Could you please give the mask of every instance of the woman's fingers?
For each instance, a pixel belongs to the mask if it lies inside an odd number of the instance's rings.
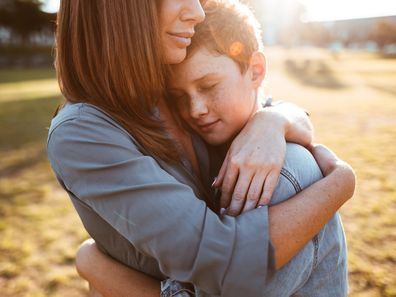
[[[281,170],[272,170],[265,179],[262,194],[258,204],[259,206],[264,205],[268,205],[270,201],[278,182],[280,171]]]
[[[228,151],[224,160],[221,167],[217,177],[215,179],[212,185],[212,187],[219,188],[222,186],[222,182],[223,183],[227,168],[229,159],[229,155],[230,155],[229,151]]]
[[[222,190],[220,201],[220,206],[223,208],[227,208],[230,204],[232,195],[238,178],[239,172],[239,167],[237,166],[235,162],[227,162],[226,168],[222,182],[221,190]]]
[[[257,174],[255,174],[250,185],[246,199],[246,201],[242,212],[245,212],[254,209],[258,204],[263,188],[265,177],[265,176]]]
[[[247,203],[248,203],[247,199],[247,195],[252,178],[252,175],[251,175],[247,173],[248,175],[243,174],[245,175],[240,174],[237,181],[236,185],[234,189],[231,197],[231,201],[230,205],[227,210],[227,214],[233,216],[239,215],[246,204]],[[257,199],[255,203],[257,203],[258,199]],[[253,209],[255,206],[254,204]]]
[[[232,158],[228,154],[223,164],[218,177],[214,184],[218,184],[221,185],[222,192],[220,200],[220,206],[227,209],[227,214],[234,215],[253,209],[258,205],[264,205],[268,204],[276,187],[278,180],[282,164],[279,162],[269,162],[268,166],[265,165],[259,166],[253,163],[245,164],[241,164],[237,158]]]

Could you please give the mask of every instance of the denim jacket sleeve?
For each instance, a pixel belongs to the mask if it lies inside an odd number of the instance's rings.
[[[144,154],[139,150],[131,136],[104,117],[80,110],[51,126],[48,142],[48,155],[55,174],[67,192],[82,201],[126,239],[140,252],[157,260],[161,272],[173,279],[191,283],[211,294],[230,297],[239,296],[258,296],[264,289],[269,260],[268,207],[257,209],[235,218],[227,216],[220,218],[206,207],[205,203],[196,197],[190,187],[180,182],[161,168],[153,158]]]
[[[286,155],[277,186],[271,199],[270,205],[274,205],[285,201],[323,177],[320,169],[311,153],[307,149],[300,145],[292,143],[287,143]]]

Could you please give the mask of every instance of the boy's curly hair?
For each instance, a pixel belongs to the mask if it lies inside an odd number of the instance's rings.
[[[262,49],[263,45],[262,43],[260,26],[252,11],[247,5],[243,4],[236,0],[207,0],[204,4],[204,8],[206,16],[204,21],[196,26],[196,32],[192,39],[192,43],[188,48],[187,58],[195,53],[195,51],[203,47],[214,53],[227,56],[234,60],[239,66],[242,74],[248,69],[251,57],[254,52]]]

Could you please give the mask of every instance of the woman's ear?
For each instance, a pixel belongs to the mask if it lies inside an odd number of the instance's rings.
[[[267,69],[266,58],[264,54],[260,51],[257,51],[252,54],[250,62],[250,67],[252,75],[252,79],[253,87],[258,89],[261,85],[266,75]]]

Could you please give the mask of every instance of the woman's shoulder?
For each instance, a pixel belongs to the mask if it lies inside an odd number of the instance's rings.
[[[52,120],[49,130],[47,142],[48,151],[57,150],[61,146],[77,146],[82,147],[94,143],[111,143],[115,145],[140,148],[140,146],[132,135],[131,135],[107,113],[98,107],[85,103],[67,103]]]
[[[124,130],[110,115],[100,108],[94,105],[86,103],[66,103],[59,111],[56,116],[52,119],[51,124],[49,130],[49,135],[60,126],[68,122],[84,122],[92,124],[103,122],[105,122],[118,128]]]

